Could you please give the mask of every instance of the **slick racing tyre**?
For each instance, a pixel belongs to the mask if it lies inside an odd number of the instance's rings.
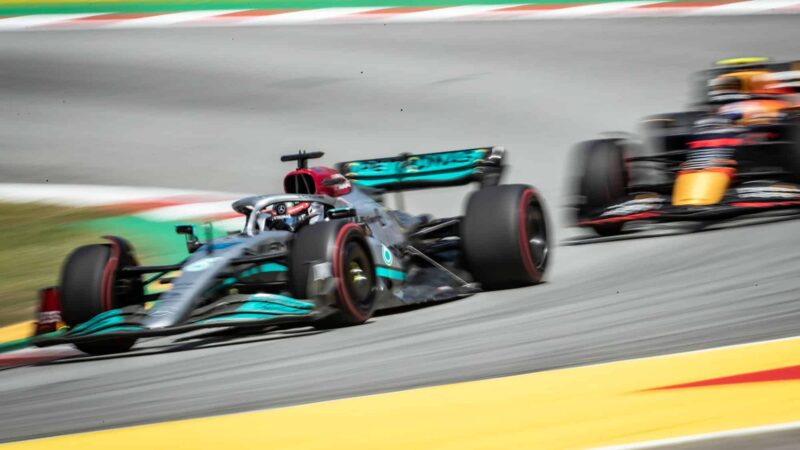
[[[296,235],[293,244],[290,265],[290,288],[293,295],[300,299],[310,298],[315,293],[311,292],[313,265],[319,263],[330,263],[335,281],[331,304],[337,309],[335,313],[316,322],[315,326],[319,328],[333,328],[361,324],[370,318],[375,310],[377,294],[375,268],[363,229],[359,226],[351,222],[339,220],[319,223],[302,228]]]
[[[485,289],[503,289],[531,285],[541,281],[548,263],[549,249],[547,217],[543,203],[534,189],[527,185],[500,185],[481,189],[473,193],[468,200],[460,232],[462,250],[466,265],[474,277]]]
[[[69,255],[62,269],[60,286],[61,298],[62,319],[66,325],[73,327],[89,320],[103,312],[143,302],[143,287],[139,278],[125,278],[120,276],[120,269],[135,264],[128,244],[122,240],[116,240],[113,244],[96,244],[79,247]],[[97,355],[124,352],[134,346],[135,338],[113,338],[106,340],[74,344],[78,349],[88,354]]]
[[[800,118],[796,117],[789,124],[787,132],[786,141],[789,148],[786,150],[786,159],[785,163],[787,172],[791,173],[792,179],[795,183],[800,183]]]
[[[624,157],[624,141],[617,139],[603,139],[584,142],[578,148],[578,159],[579,170],[577,193],[583,200],[578,209],[578,219],[592,218],[626,196],[629,177]],[[602,236],[616,235],[621,232],[623,224],[619,222],[593,225],[594,232]]]

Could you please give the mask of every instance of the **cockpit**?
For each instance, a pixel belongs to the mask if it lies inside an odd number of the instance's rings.
[[[338,199],[352,190],[349,180],[334,169],[323,167],[308,167],[307,160],[322,157],[323,152],[314,152],[308,153],[301,151],[295,154],[281,156],[282,161],[297,161],[296,169],[288,173],[284,179],[284,194],[254,196],[241,199],[233,204],[233,209],[247,217],[242,233],[252,236],[262,232],[275,230],[295,232],[304,226],[322,221],[328,218],[350,217],[354,213],[348,202]]]
[[[303,226],[316,223],[325,219],[325,215],[326,205],[320,202],[296,201],[285,201],[266,206],[256,214],[256,232],[273,230],[296,231]]]
[[[246,216],[245,224],[241,233],[251,236],[267,231],[286,231],[295,232],[304,226],[316,223],[332,217],[331,210],[348,210],[344,203],[332,197],[319,195],[277,194],[248,197],[237,201],[233,205],[234,210]]]

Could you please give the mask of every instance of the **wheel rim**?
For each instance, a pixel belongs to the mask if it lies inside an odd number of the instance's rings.
[[[363,247],[356,242],[351,241],[345,246],[343,262],[343,277],[344,286],[353,303],[360,311],[365,312],[370,311],[373,301],[375,281],[375,277],[370,260]]]
[[[547,228],[546,223],[542,209],[537,201],[530,201],[526,209],[526,235],[531,256],[536,269],[541,273],[545,268],[549,251],[547,236]]]

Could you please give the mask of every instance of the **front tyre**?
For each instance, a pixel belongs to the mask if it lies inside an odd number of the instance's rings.
[[[624,141],[617,139],[603,139],[585,142],[579,145],[577,149],[579,176],[577,182],[577,194],[583,200],[578,210],[578,220],[592,218],[626,196],[629,182],[629,176],[625,161],[625,154]],[[618,235],[622,230],[623,222],[610,222],[591,226],[598,235],[605,236]]]
[[[338,310],[333,314],[315,323],[318,328],[333,328],[361,324],[371,317],[376,307],[377,285],[374,265],[363,229],[354,223],[340,220],[320,223],[305,227],[298,231],[294,240],[290,264],[290,287],[292,294],[298,298],[309,298],[315,293],[311,292],[313,264],[330,263],[335,281],[335,287],[331,304]]]
[[[132,264],[132,258],[127,248],[120,248],[120,244],[127,246],[124,241],[120,240],[111,245],[101,244],[88,245],[78,248],[69,255],[63,266],[60,283],[62,318],[65,324],[71,327],[81,324],[106,311],[119,308],[140,302],[143,296],[141,281],[137,279],[125,279],[120,276],[120,270],[124,267]],[[123,352],[129,350],[137,340],[133,338],[115,338],[99,341],[74,344],[80,350],[88,354],[97,355]]]
[[[473,193],[468,200],[465,214],[461,226],[461,244],[466,265],[474,277],[484,288],[501,289],[531,285],[541,281],[547,266],[549,255],[549,243],[547,217],[543,203],[536,191],[529,185],[500,185],[481,189]]]

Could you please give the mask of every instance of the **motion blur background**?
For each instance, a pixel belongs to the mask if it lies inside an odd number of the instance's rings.
[[[300,149],[326,151],[322,165],[351,159],[492,145],[506,146],[511,166],[505,181],[535,184],[547,201],[553,224],[554,257],[546,285],[474,296],[470,299],[377,318],[367,326],[278,340],[245,338],[236,345],[207,345],[165,354],[168,338],[146,341],[136,357],[0,371],[0,441],[292,404],[791,336],[800,332],[798,282],[800,237],[795,221],[782,221],[689,234],[680,233],[596,243],[581,241],[564,218],[568,150],[577,142],[610,130],[632,130],[643,115],[682,109],[689,99],[691,74],[720,58],[754,54],[789,60],[797,57],[800,15],[772,15],[440,23],[312,25],[263,27],[29,31],[0,33],[0,178],[1,182],[146,186],[248,193],[278,192],[287,167],[277,156]],[[80,225],[112,214],[102,210],[3,204],[0,209],[0,324],[31,319],[36,288],[54,282],[66,251],[100,233],[97,227]],[[409,194],[407,204],[413,212],[459,214],[465,189]],[[147,259],[163,257],[163,248],[139,238]]]

